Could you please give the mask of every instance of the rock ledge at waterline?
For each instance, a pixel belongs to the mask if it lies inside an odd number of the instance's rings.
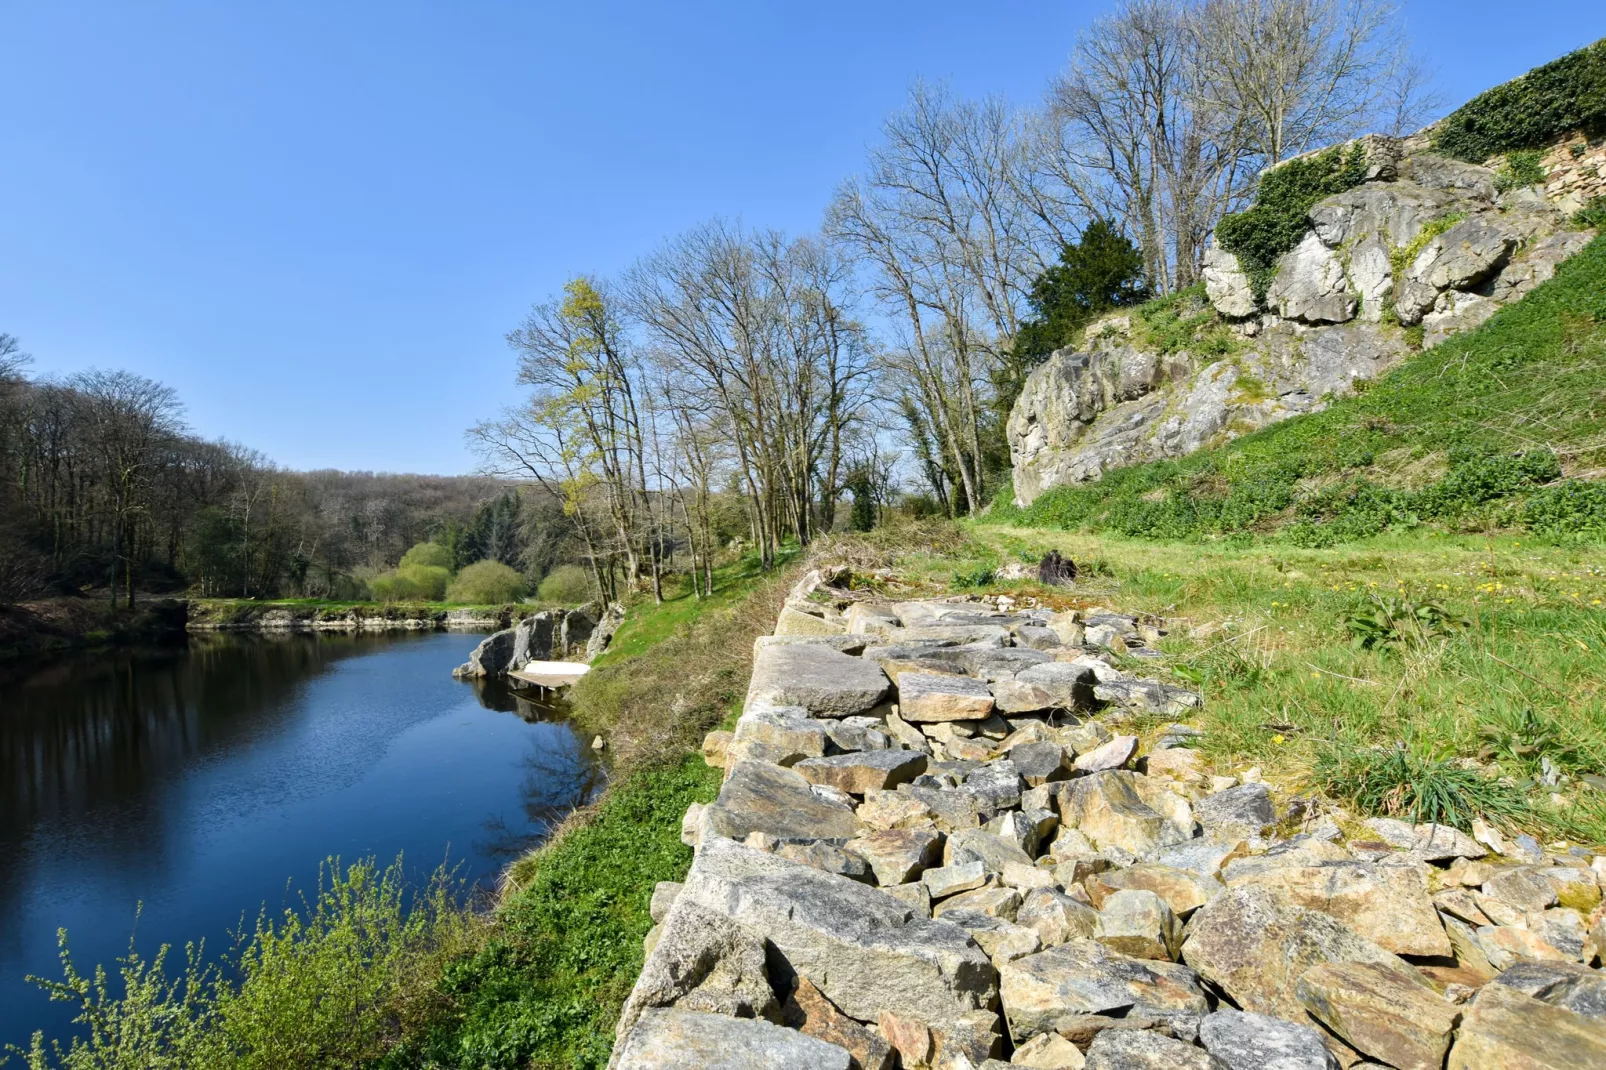
[[[1606,974],[1593,966],[1606,944],[1606,856],[1544,850],[1530,840],[1385,819],[1359,820],[1317,799],[1285,799],[1258,780],[1208,776],[1186,718],[1197,695],[1114,667],[1151,657],[1166,623],[1108,611],[1053,613],[997,597],[876,603],[846,588],[844,570],[810,573],[789,598],[780,635],[759,640],[751,688],[734,732],[710,734],[704,754],[727,773],[717,801],[688,811],[682,835],[697,851],[684,883],[657,886],[647,961],[621,1016],[612,1066],[622,1070],[681,1066],[978,1070],[1041,1068],[1253,1070],[1379,1066],[1406,1069],[1606,1067]],[[1136,726],[1174,720],[1141,748]]]

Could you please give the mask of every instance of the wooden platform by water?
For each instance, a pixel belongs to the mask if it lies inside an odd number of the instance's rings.
[[[584,663],[572,662],[532,661],[519,670],[509,672],[507,676],[510,681],[552,690],[563,688],[571,685],[588,672],[590,666]]]

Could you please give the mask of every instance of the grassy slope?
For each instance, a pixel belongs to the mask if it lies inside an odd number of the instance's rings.
[[[1051,491],[1025,510],[1002,503],[977,528],[972,560],[935,566],[969,574],[1014,557],[1033,560],[1051,546],[1099,567],[1082,589],[1087,599],[1212,626],[1196,639],[1183,627],[1167,640],[1165,670],[1204,689],[1208,751],[1223,772],[1258,763],[1295,785],[1324,786],[1376,810],[1413,809],[1419,803],[1462,824],[1474,810],[1505,813],[1508,823],[1557,837],[1606,842],[1606,673],[1606,554],[1606,486],[1595,480],[1606,466],[1606,244],[1604,237],[1562,267],[1556,278],[1475,331],[1414,357],[1358,395],[1186,459],[1118,469],[1094,484]],[[1399,642],[1362,650],[1352,643],[1362,619],[1423,606],[1451,621]],[[1554,797],[1547,770],[1566,777]]]
[[[1551,450],[1569,475],[1596,476],[1606,467],[1606,238],[1599,238],[1559,270],[1558,276],[1478,329],[1414,357],[1354,397],[1337,400],[1323,412],[1286,421],[1189,458],[1122,468],[1089,485],[1053,489],[1022,510],[1001,499],[989,516],[999,523],[1170,538],[1194,538],[1274,533],[1286,542],[1316,547],[1427,523],[1444,530],[1526,529],[1557,536],[1606,535],[1606,492],[1600,484],[1563,481],[1541,488],[1556,472],[1536,451]],[[1516,451],[1531,451],[1527,466],[1510,459]]]

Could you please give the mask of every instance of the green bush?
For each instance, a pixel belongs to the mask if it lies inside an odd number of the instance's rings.
[[[1257,300],[1263,302],[1275,272],[1278,259],[1299,244],[1309,228],[1307,213],[1318,201],[1354,187],[1363,180],[1366,168],[1365,148],[1357,143],[1346,153],[1341,145],[1314,155],[1290,160],[1265,173],[1260,181],[1254,206],[1243,212],[1223,217],[1216,229],[1216,241],[1227,251],[1235,255],[1250,280]]]
[[[451,576],[450,572],[444,567],[421,565],[406,565],[374,577],[370,582],[370,588],[375,599],[383,602],[406,601],[442,601]]]
[[[415,545],[404,554],[400,560],[398,568],[404,569],[410,567],[429,567],[446,569],[449,573],[454,567],[453,555],[449,548],[440,544],[431,542],[422,542]]]
[[[1572,223],[1581,228],[1606,228],[1606,196],[1597,196],[1592,199],[1572,217]]]
[[[1569,480],[1543,490],[1529,498],[1523,508],[1522,521],[1530,529],[1541,534],[1557,536],[1606,536],[1606,484],[1580,480]]]
[[[1447,116],[1435,137],[1435,149],[1444,154],[1478,164],[1499,153],[1539,147],[1558,136],[1576,130],[1597,130],[1606,124],[1606,38],[1533,70],[1514,80],[1487,91]]]
[[[1536,150],[1518,150],[1508,154],[1505,164],[1496,174],[1496,187],[1501,191],[1542,185],[1548,176],[1542,165],[1543,154]]]
[[[446,600],[452,602],[482,604],[516,602],[523,598],[526,592],[526,585],[522,576],[512,568],[494,560],[482,560],[464,567],[447,588]]]
[[[581,565],[567,564],[554,568],[541,582],[538,588],[538,596],[541,601],[570,605],[586,602],[592,597],[593,586],[590,574]]]
[[[166,973],[167,946],[148,962],[132,950],[117,964],[122,993],[115,992],[102,967],[87,978],[77,972],[68,953],[65,930],[59,934],[63,981],[38,981],[54,999],[76,1004],[84,1034],[63,1045],[36,1034],[23,1059],[28,1070],[122,1070],[132,1067],[223,1070],[275,1070],[282,1067],[354,1067],[382,1056],[397,1040],[410,1038],[441,1013],[443,996],[432,984],[446,962],[461,957],[478,944],[481,922],[457,904],[463,889],[442,870],[422,889],[408,888],[399,860],[382,870],[370,859],[343,870],[335,858],[323,868],[314,900],[275,918],[265,913],[220,969],[201,965],[201,948],[187,947],[185,968],[174,977]]]

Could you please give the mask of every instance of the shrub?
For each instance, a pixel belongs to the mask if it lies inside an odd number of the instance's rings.
[[[1592,130],[1606,124],[1606,38],[1479,95],[1446,118],[1435,137],[1435,149],[1447,155],[1478,164],[1499,153],[1538,147],[1564,133],[1579,129]]]
[[[526,592],[526,585],[522,576],[512,568],[494,560],[484,560],[465,566],[446,590],[446,601],[479,604],[515,602],[523,598]]]
[[[1502,192],[1512,189],[1523,188],[1543,184],[1548,176],[1542,165],[1542,153],[1536,150],[1518,150],[1508,154],[1505,165],[1496,173],[1496,187]]]
[[[585,602],[592,597],[592,584],[590,575],[581,565],[565,564],[554,568],[541,582],[538,588],[538,596],[541,601],[565,604],[577,604]]]
[[[1347,152],[1339,145],[1315,155],[1289,160],[1262,175],[1254,206],[1241,213],[1225,216],[1216,227],[1217,243],[1237,257],[1241,269],[1249,276],[1257,301],[1263,301],[1274,275],[1278,259],[1298,245],[1309,228],[1307,213],[1318,201],[1358,185],[1365,176],[1366,152],[1358,143]]]
[[[412,566],[440,568],[450,571],[454,568],[453,554],[448,547],[432,542],[422,542],[415,545],[402,556],[398,568],[404,569]]]
[[[1572,217],[1572,223],[1581,228],[1606,228],[1606,196],[1595,196],[1583,208]]]
[[[382,870],[370,859],[344,869],[332,858],[322,869],[315,899],[274,919],[265,913],[220,969],[203,965],[201,948],[187,947],[184,970],[171,977],[166,971],[166,945],[148,962],[132,950],[117,963],[122,993],[114,993],[102,967],[87,978],[77,972],[68,953],[65,931],[58,934],[63,981],[36,980],[57,1000],[77,1004],[88,1036],[48,1045],[37,1033],[23,1063],[31,1070],[120,1070],[124,1067],[255,1069],[358,1066],[381,1056],[393,1043],[421,1032],[427,1020],[439,1015],[442,999],[433,983],[445,963],[477,945],[481,923],[457,902],[462,888],[441,869],[424,889],[409,889],[399,860]]]
[[[370,587],[375,599],[381,601],[438,601],[443,599],[451,574],[445,567],[418,565],[408,565],[376,576],[370,582]]]
[[[1592,535],[1597,537],[1606,536],[1606,483],[1579,480],[1569,480],[1543,490],[1530,497],[1523,508],[1522,519],[1526,526],[1540,534],[1566,536]]]

